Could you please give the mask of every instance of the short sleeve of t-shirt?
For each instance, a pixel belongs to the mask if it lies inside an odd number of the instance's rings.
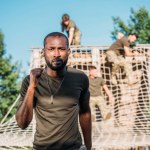
[[[25,77],[22,83],[22,85],[20,91],[20,99],[18,100],[23,101],[24,98],[26,94],[29,84],[29,76],[28,76],[26,77]]]
[[[128,40],[127,37],[124,37],[120,39],[122,43],[123,46],[129,47],[130,45]]]
[[[75,24],[71,19],[68,26],[68,29],[73,28],[75,28]]]
[[[83,82],[83,89],[81,93],[80,98],[82,100],[88,100],[89,94],[89,81],[88,77],[84,74],[82,74]]]
[[[101,77],[100,78],[101,82],[101,86],[105,85],[106,84],[105,80]]]

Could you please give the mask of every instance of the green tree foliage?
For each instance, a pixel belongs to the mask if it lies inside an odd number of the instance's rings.
[[[150,43],[150,16],[148,11],[143,7],[139,8],[136,12],[135,10],[131,8],[131,13],[130,18],[127,22],[127,24],[124,23],[120,17],[114,17],[112,18],[114,23],[114,31],[112,33],[112,37],[113,39],[117,39],[117,34],[118,32],[122,32],[124,35],[128,35],[130,33],[134,33],[138,34],[139,38],[138,40],[139,44],[146,44]]]
[[[20,64],[17,63],[17,62],[13,64],[12,61],[12,57],[10,56],[6,57],[5,54],[4,44],[3,39],[3,35],[1,31],[0,34],[0,121],[3,118],[9,109],[9,108],[13,103],[18,95],[19,91],[19,85],[20,87],[19,80],[19,72]],[[15,107],[9,115],[10,118],[15,112],[15,108],[16,109]]]

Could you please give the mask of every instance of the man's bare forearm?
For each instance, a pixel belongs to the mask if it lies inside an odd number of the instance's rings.
[[[86,112],[81,114],[80,114],[79,118],[81,127],[83,134],[85,146],[86,146],[87,150],[91,150],[92,145],[91,132],[91,113],[90,112]]]
[[[36,88],[38,84],[38,79],[40,76],[43,70],[44,69],[38,68],[34,68],[36,69],[32,69],[30,73],[30,83],[26,93],[25,97],[16,114],[16,119],[19,127],[23,129],[24,129],[28,126],[31,121],[33,117],[33,107],[34,93]]]
[[[69,36],[68,41],[69,39],[69,45],[71,45],[73,39],[74,33],[74,28],[71,28],[69,31]]]
[[[33,116],[33,100],[35,89],[36,88],[31,88],[29,87],[27,91],[26,95],[23,101],[18,109],[17,114],[16,112],[16,117],[17,123],[20,128],[24,129],[29,125],[32,120]]]

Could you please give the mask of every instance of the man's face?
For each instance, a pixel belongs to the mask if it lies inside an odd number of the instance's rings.
[[[44,55],[47,66],[53,70],[56,71],[63,69],[66,65],[68,60],[69,52],[70,54],[70,49],[68,49],[67,44],[66,38],[62,36],[51,36],[47,38],[45,44]]]
[[[130,35],[129,41],[131,42],[129,43],[134,43],[137,39],[135,35]]]
[[[69,21],[64,21],[63,23],[67,26],[69,23]]]
[[[90,76],[95,77],[97,77],[98,73],[97,69],[91,69],[90,72]]]

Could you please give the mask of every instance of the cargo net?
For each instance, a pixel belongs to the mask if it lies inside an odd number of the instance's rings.
[[[69,65],[77,69],[83,70],[87,75],[89,74],[88,70],[88,66],[92,65],[96,66],[99,71],[99,76],[102,76],[106,82],[106,83],[113,94],[115,100],[113,104],[109,104],[108,97],[104,94],[105,97],[108,115],[108,118],[103,121],[99,108],[96,107],[95,110],[97,120],[92,122],[93,129],[93,147],[98,149],[101,148],[121,148],[121,149],[129,147],[143,146],[150,145],[150,90],[149,86],[150,76],[150,47],[144,47],[143,45],[139,45],[132,50],[139,52],[142,56],[130,57],[126,57],[127,63],[130,63],[132,66],[132,71],[129,78],[132,78],[132,83],[128,84],[124,70],[124,68],[119,68],[116,74],[117,78],[116,77],[117,84],[113,85],[111,78],[112,67],[113,63],[108,62],[106,58],[106,52],[109,47],[84,47],[76,48],[72,49],[72,52],[70,58]]]
[[[114,148],[123,149],[131,147],[144,146],[150,145],[150,85],[150,45],[139,45],[133,50],[135,50],[142,54],[142,56],[132,57],[126,57],[128,63],[132,64],[132,72],[130,76],[132,77],[132,84],[128,84],[126,81],[126,75],[123,68],[119,68],[119,70],[116,74],[116,78],[117,84],[112,84],[111,76],[112,68],[112,64],[106,60],[106,52],[108,48],[107,46],[89,46],[71,47],[71,53],[68,62],[68,66],[84,71],[88,75],[89,73],[88,68],[92,65],[96,66],[99,71],[99,76],[102,76],[106,82],[114,97],[114,102],[110,105],[108,101],[108,97],[104,94],[105,101],[107,108],[108,114],[108,118],[104,120],[101,116],[101,112],[97,106],[95,108],[96,120],[92,122],[92,135],[93,141],[92,145],[95,150],[102,149],[109,149]],[[14,117],[6,122],[0,124],[0,149],[31,149],[35,130],[35,119],[26,130],[19,129],[17,125]],[[41,48],[32,48],[31,58],[30,69],[41,67],[45,67],[45,61],[42,55]],[[4,117],[5,119],[8,114]]]

